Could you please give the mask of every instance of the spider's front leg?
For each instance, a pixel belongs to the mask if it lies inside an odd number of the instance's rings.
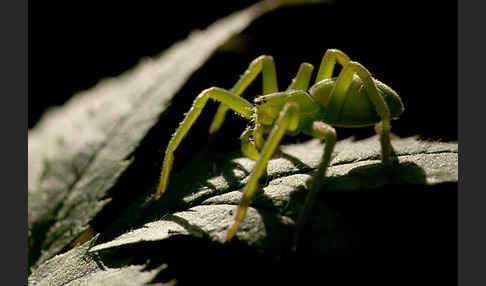
[[[259,153],[263,146],[264,141],[263,136],[264,132],[261,124],[257,122],[253,122],[254,125],[249,125],[245,130],[240,137],[242,150],[243,154],[247,157],[253,160],[258,160],[259,156]],[[306,63],[302,63],[295,77],[287,89],[287,91],[294,90],[301,90],[306,91],[308,88],[311,80],[312,72],[314,68],[312,64]]]
[[[257,148],[257,144],[255,143],[255,139],[254,137],[256,132],[255,131],[253,126],[249,125],[245,130],[240,137],[241,143],[241,149],[243,154],[247,157],[253,160],[258,160],[259,156],[260,156],[259,151]],[[260,132],[258,132],[258,136],[262,136],[260,134]]]
[[[250,177],[249,181],[245,187],[243,196],[238,207],[234,222],[227,234],[226,241],[230,241],[235,234],[241,221],[244,219],[247,209],[257,189],[259,179],[265,171],[268,162],[277,148],[282,138],[287,130],[292,131],[297,130],[299,121],[298,111],[299,109],[296,103],[289,102],[285,104],[269,135],[267,140],[264,145],[259,158]]]
[[[198,95],[186,116],[172,136],[165,153],[160,182],[156,193],[154,199],[159,199],[164,193],[167,187],[169,179],[169,176],[173,162],[174,156],[173,154],[200,114],[207,102],[210,98],[220,102],[229,108],[230,108],[245,118],[250,119],[252,115],[252,110],[253,106],[246,100],[224,89],[214,87],[205,90]]]
[[[240,96],[248,86],[253,82],[260,72],[262,73],[263,83],[263,95],[276,92],[278,91],[278,86],[277,81],[275,64],[272,56],[263,55],[252,61],[247,69],[230,91],[234,94]],[[216,113],[210,127],[210,133],[213,133],[219,130],[225,118],[226,113],[228,110],[228,106],[221,104]]]

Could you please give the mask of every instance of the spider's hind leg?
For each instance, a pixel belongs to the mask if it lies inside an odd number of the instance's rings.
[[[381,146],[381,153],[383,165],[388,169],[392,168],[398,164],[398,159],[391,143],[391,139],[393,135],[390,130],[391,130],[391,125],[387,124],[382,121],[375,125],[375,130],[379,137],[380,142]]]
[[[344,66],[337,79],[334,87],[331,93],[327,111],[325,118],[325,122],[333,122],[337,119],[345,101],[347,92],[352,81],[354,75],[357,75],[361,80],[368,96],[376,111],[381,120],[376,127],[380,138],[381,148],[381,157],[385,171],[389,175],[393,174],[394,166],[396,166],[397,160],[390,140],[391,132],[391,115],[390,110],[384,99],[379,93],[374,80],[368,70],[363,66],[356,62],[350,61]],[[396,181],[395,175],[391,175],[393,181]]]
[[[321,81],[332,77],[336,63],[337,62],[344,67],[351,59],[343,52],[339,50],[335,49],[328,49],[325,53],[322,59],[316,79],[316,83]]]
[[[383,121],[375,125],[375,129],[379,137],[380,142],[381,146],[381,156],[385,173],[389,180],[394,184],[398,184],[402,183],[402,180],[398,173],[397,169],[399,162],[398,158],[395,152],[391,143],[391,137],[394,135],[390,132],[391,126],[389,123],[387,125],[385,121]]]

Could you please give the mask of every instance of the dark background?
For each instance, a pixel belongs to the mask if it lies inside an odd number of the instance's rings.
[[[230,88],[254,57],[263,54],[270,54],[274,56],[277,66],[280,88],[286,87],[302,61],[309,61],[317,67],[325,50],[329,48],[339,48],[368,68],[375,77],[388,84],[400,94],[407,109],[401,119],[394,124],[394,132],[401,136],[418,134],[425,138],[448,141],[457,139],[457,3],[453,1],[442,1],[438,4],[423,0],[420,4],[408,1],[338,1],[330,6],[314,6],[287,8],[271,13],[250,26],[243,34],[238,51],[220,52],[205,67],[205,72],[197,74],[188,84],[195,84],[189,91],[196,94],[204,88],[215,85]],[[134,66],[141,58],[156,55],[175,42],[184,39],[193,29],[202,29],[216,20],[232,12],[243,8],[256,1],[231,1],[231,6],[224,1],[191,1],[155,2],[135,4],[110,4],[106,2],[71,2],[63,5],[33,1],[29,5],[29,128],[33,127],[47,106],[61,104],[78,91],[93,87],[100,79],[119,75]],[[250,98],[254,95],[249,91],[245,96]]]
[[[167,117],[173,122],[154,128],[151,134],[171,133],[198,92],[210,86],[231,87],[253,59],[262,54],[272,54],[276,62],[280,89],[286,88],[302,61],[312,62],[317,68],[326,49],[339,48],[369,69],[374,76],[389,85],[400,94],[406,109],[401,119],[393,123],[393,132],[402,137],[417,135],[424,139],[454,141],[458,139],[457,110],[457,3],[453,1],[432,2],[392,1],[335,1],[334,5],[314,5],[281,9],[270,13],[256,21],[238,37],[236,49],[221,49],[193,76],[176,96]],[[29,9],[29,128],[33,127],[46,107],[61,104],[78,91],[90,88],[103,78],[116,76],[133,67],[141,58],[158,54],[176,41],[184,39],[192,30],[204,28],[218,19],[243,8],[257,1],[231,1],[189,2],[122,4],[71,2],[63,5],[30,1]],[[456,212],[456,184],[449,184],[432,190],[417,188],[410,194],[409,185],[396,189],[399,199],[384,190],[376,190],[375,194],[350,197],[329,197],[331,208],[341,209],[360,230],[365,246],[357,257],[325,260],[322,270],[320,264],[294,262],[275,264],[288,273],[299,270],[312,276],[326,276],[333,281],[381,281],[394,285],[404,282],[456,285],[456,268],[457,221]],[[180,147],[174,170],[180,168],[196,151],[193,143],[205,134],[216,105],[212,104],[196,124],[201,128],[193,128]],[[235,117],[229,117],[222,130],[225,138],[222,148],[237,150],[239,136],[245,123]],[[373,128],[356,129],[337,129],[339,139],[354,135],[361,137],[373,135]],[[206,257],[208,265],[221,265],[216,254],[190,249],[194,252]],[[259,81],[243,95],[249,99],[260,92]],[[256,264],[262,268],[275,261],[263,259]],[[155,171],[160,170],[160,160],[150,155],[156,166]],[[163,142],[155,148],[161,155],[165,146]],[[175,245],[175,256],[179,256],[180,245]],[[376,220],[371,228],[369,218]],[[182,275],[187,270],[181,265]],[[248,262],[256,258],[250,255]]]

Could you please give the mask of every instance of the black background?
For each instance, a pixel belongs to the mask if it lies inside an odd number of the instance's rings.
[[[246,7],[258,1],[232,1],[231,6],[221,1],[210,1],[208,5],[206,1],[150,1],[123,3],[118,3],[107,1],[73,1],[63,4],[59,1],[52,1],[48,3],[40,3],[36,1],[29,1],[29,85],[30,89],[28,106],[29,110],[29,128],[33,127],[46,107],[63,103],[77,91],[84,90],[92,87],[102,78],[116,76],[133,67],[141,58],[158,54],[175,42],[184,39],[192,30],[204,28],[213,22],[233,12]]]
[[[263,54],[273,54],[277,64],[280,88],[286,87],[302,61],[309,61],[317,67],[326,48],[338,48],[368,68],[375,77],[388,84],[400,94],[407,109],[401,119],[394,123],[394,132],[401,136],[418,134],[425,138],[457,141],[457,4],[454,0],[437,3],[401,1],[336,1],[332,6],[312,6],[281,9],[259,20],[243,33],[242,48],[237,52],[221,52],[205,67],[207,72],[198,74],[188,84],[199,83],[187,91],[197,93],[202,89],[215,85],[230,88],[254,57]],[[76,92],[93,87],[100,79],[118,75],[135,65],[141,58],[156,55],[176,41],[184,39],[192,30],[204,28],[214,21],[255,1],[231,1],[231,6],[222,1],[192,1],[188,3],[183,1],[130,4],[99,2],[39,3],[34,1],[29,4],[29,129],[35,124],[47,106],[61,104]],[[249,91],[244,95],[250,98],[254,95]]]
[[[231,87],[252,59],[262,54],[273,55],[276,62],[280,88],[285,89],[302,61],[311,62],[317,67],[326,48],[339,48],[369,69],[374,76],[389,85],[401,95],[406,109],[401,119],[393,123],[393,132],[404,137],[418,134],[421,138],[446,141],[457,140],[457,3],[453,1],[382,1],[335,1],[334,5],[285,8],[271,13],[254,22],[241,36],[241,49],[219,51],[194,75],[177,95],[171,108],[172,128],[176,126],[198,92],[210,86]],[[100,79],[119,75],[136,64],[141,58],[156,55],[178,40],[183,40],[193,29],[202,29],[216,20],[244,7],[256,1],[221,1],[163,2],[138,4],[70,2],[63,5],[30,1],[29,9],[29,127],[33,127],[46,107],[61,104],[76,92],[93,87]],[[401,281],[417,284],[432,282],[456,285],[456,265],[455,192],[448,191],[445,195],[437,197],[427,194],[417,208],[405,214],[415,197],[404,196],[404,202],[386,205],[383,209],[394,214],[389,217],[374,210],[383,225],[389,225],[390,229],[367,230],[366,216],[361,218],[359,211],[370,211],[367,204],[380,206],[390,196],[382,193],[356,201],[335,203],[360,222],[364,235],[369,231],[381,236],[380,242],[368,241],[370,247],[363,249],[359,258],[351,263],[345,259],[338,265],[326,265],[335,272],[332,276],[334,281],[343,280],[361,281],[359,277],[347,272],[347,268],[356,275],[363,275],[363,281],[383,281],[394,285]],[[228,149],[238,149],[238,136],[243,127],[229,129],[231,123],[245,125],[231,117],[224,127],[226,137],[235,139],[227,144]],[[194,128],[184,142],[192,142],[206,132],[210,116],[199,123],[204,128]],[[373,134],[372,127],[361,130],[338,130],[339,139],[352,135],[368,136]],[[248,99],[260,92],[258,83],[244,94]],[[416,223],[409,232],[399,225],[409,219]],[[316,267],[311,269],[317,275],[327,275]],[[401,235],[405,236],[387,241],[386,236]],[[179,160],[192,152],[180,152]],[[285,264],[289,271],[298,264]],[[446,190],[455,190],[457,185],[451,185]],[[181,150],[191,148],[181,144]],[[426,218],[421,218],[422,214],[431,214]],[[356,213],[349,213],[354,206]],[[348,199],[334,198],[338,201]]]

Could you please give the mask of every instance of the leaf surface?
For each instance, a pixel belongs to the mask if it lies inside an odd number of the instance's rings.
[[[63,106],[52,110],[45,115],[35,128],[29,131],[28,140],[28,187],[29,265],[38,264],[58,253],[86,229],[87,223],[108,203],[107,194],[131,163],[130,156],[150,129],[156,124],[160,116],[167,108],[172,97],[184,84],[188,77],[206,61],[214,51],[233,35],[238,33],[256,18],[266,11],[267,6],[260,4],[241,11],[218,21],[203,31],[193,33],[185,40],[177,43],[156,58],[143,60],[135,69],[116,78],[105,80],[92,89],[78,94]]]
[[[212,155],[213,159],[203,158],[194,162],[192,166],[177,175],[165,199],[172,207],[165,209],[161,202],[159,216],[164,218],[146,224],[142,227],[126,233],[113,240],[95,246],[91,251],[98,251],[115,247],[150,241],[163,240],[175,235],[189,235],[197,237],[207,237],[223,243],[228,227],[232,224],[237,206],[242,195],[241,191],[248,179],[255,162],[245,158],[239,157],[235,158],[235,154]],[[283,157],[269,162],[268,175],[262,191],[253,201],[236,235],[237,239],[251,246],[280,255],[290,248],[294,222],[304,200],[307,190],[307,185],[322,155],[323,145],[319,140],[314,139],[304,143],[282,147]],[[331,222],[334,215],[325,207],[328,194],[337,193],[364,194],[380,188],[391,187],[389,195],[393,197],[393,186],[384,174],[379,156],[380,148],[378,137],[374,137],[354,142],[351,138],[337,143],[326,181],[314,211],[312,222],[316,229],[312,239],[319,242],[324,252],[334,238],[321,230],[337,223]],[[398,169],[403,186],[431,186],[451,182],[458,182],[457,143],[428,142],[420,141],[415,137],[397,139],[392,142],[400,162]],[[213,176],[208,174],[218,173],[218,170],[227,170]],[[396,196],[403,195],[397,191]]]
[[[221,246],[226,254],[228,248],[221,244],[231,224],[244,187],[255,163],[238,153],[210,152],[194,160],[183,170],[172,174],[169,188],[165,196],[151,207],[147,217],[143,217],[144,197],[135,200],[114,219],[112,225],[101,233],[100,244],[93,247],[85,245],[70,249],[70,244],[82,234],[90,230],[87,226],[110,202],[110,193],[138,158],[131,157],[150,131],[160,120],[174,95],[183,87],[187,80],[212,54],[215,50],[265,12],[273,8],[278,1],[265,1],[273,5],[256,5],[221,20],[172,47],[156,58],[143,61],[137,68],[117,78],[105,80],[93,89],[78,94],[64,106],[50,111],[34,129],[29,131],[29,214],[29,265],[34,267],[28,281],[32,285],[103,285],[107,284],[136,285],[151,282],[161,269],[146,269],[144,261],[133,261],[134,253],[147,260],[159,255],[158,245],[189,237]],[[305,252],[316,254],[341,254],[356,246],[357,231],[348,225],[346,216],[349,209],[356,207],[364,214],[390,210],[379,205],[388,200],[400,210],[413,210],[430,202],[434,211],[441,205],[441,193],[448,187],[458,185],[457,143],[425,142],[414,137],[397,139],[392,142],[400,161],[399,172],[403,184],[394,186],[383,173],[379,157],[380,147],[376,136],[365,140],[356,141],[349,139],[338,142],[328,174],[309,222]],[[235,239],[246,246],[279,258],[290,250],[295,220],[302,207],[309,181],[322,155],[324,144],[317,139],[303,143],[283,146],[283,158],[271,160],[268,167],[268,176],[261,182],[262,190],[254,199]],[[184,249],[177,249],[177,255],[187,264],[195,257],[184,254]],[[336,208],[336,200],[348,202],[352,206],[343,211]],[[405,229],[415,231],[412,225],[399,225]],[[115,258],[104,258],[105,253],[115,253]],[[397,215],[381,213],[373,218]],[[122,259],[118,253],[131,249]],[[300,1],[280,1],[287,4]],[[445,211],[455,211],[444,206]],[[119,265],[111,265],[119,259]]]
[[[87,252],[97,238],[95,238],[81,246],[72,249],[45,262],[30,275],[28,281],[28,285],[142,285],[150,282],[163,267],[147,271],[143,271],[144,265],[133,265],[117,268],[111,267],[104,265],[100,257],[95,254]]]

